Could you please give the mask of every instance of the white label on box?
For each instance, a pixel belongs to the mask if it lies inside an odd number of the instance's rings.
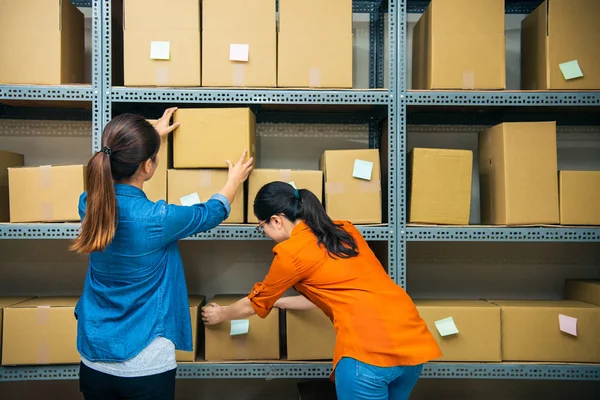
[[[577,318],[572,317],[560,314],[559,315],[559,326],[561,331],[563,332],[571,335],[577,337]]]
[[[289,184],[295,189],[297,189],[296,185],[294,181],[291,181],[287,183]]]
[[[452,335],[460,333],[454,322],[452,317],[448,317],[434,322],[439,334],[443,337]]]
[[[150,58],[156,60],[170,60],[170,42],[166,41],[152,41],[151,44]]]
[[[572,61],[560,64],[559,65],[561,71],[565,80],[569,80],[582,77],[584,76],[582,71],[579,65],[577,60]]]
[[[237,61],[248,62],[249,58],[249,44],[230,44],[230,60],[233,61]]]
[[[373,168],[373,162],[356,159],[354,164],[353,177],[360,179],[367,180],[371,180]]]
[[[249,331],[249,322],[248,318],[243,320],[231,320],[230,336],[243,335],[248,333]]]
[[[184,196],[180,198],[180,202],[182,206],[192,206],[196,204],[200,204],[202,202],[201,201],[197,192],[194,192],[194,193]]]

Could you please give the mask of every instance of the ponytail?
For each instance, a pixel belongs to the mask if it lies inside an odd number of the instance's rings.
[[[331,257],[344,258],[350,258],[358,255],[358,247],[352,235],[345,230],[340,224],[335,224],[327,214],[319,199],[311,191],[304,189],[296,190],[289,184],[282,182],[273,182],[261,187],[254,201],[254,212],[259,220],[268,220],[272,215],[284,214],[292,223],[299,219],[303,220],[316,236],[319,244],[325,248]]]
[[[87,179],[86,184],[87,188],[86,211],[80,234],[75,240],[70,249],[79,253],[87,254],[98,251],[103,251],[111,242],[115,235],[116,229],[117,208],[116,199],[111,170],[110,156],[103,152],[97,152],[90,160],[87,167]]]

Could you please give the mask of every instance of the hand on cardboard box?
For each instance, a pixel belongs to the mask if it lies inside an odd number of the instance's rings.
[[[233,203],[236,194],[240,185],[247,180],[248,177],[253,168],[253,160],[252,156],[248,161],[245,162],[248,152],[247,150],[244,150],[240,159],[234,166],[230,160],[226,161],[229,168],[228,177],[228,181],[219,193],[225,196],[228,200],[230,204]]]
[[[170,124],[171,119],[174,113],[177,109],[177,107],[172,107],[164,111],[163,116],[154,124],[154,128],[158,131],[160,137],[164,137],[173,131],[180,126],[179,122],[173,123],[175,124]]]
[[[216,325],[224,321],[223,307],[213,302],[206,306],[202,308],[202,319],[205,325]]]

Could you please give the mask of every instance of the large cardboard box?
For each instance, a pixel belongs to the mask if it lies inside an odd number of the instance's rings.
[[[353,77],[352,28],[352,0],[307,0],[303,1],[291,0],[279,0],[278,68],[278,87],[287,87],[352,88]]]
[[[479,163],[481,210],[481,219],[483,224],[509,225],[548,224],[559,224],[556,122],[534,122],[532,123],[504,123],[481,132],[479,136]]]
[[[207,202],[214,194],[219,192],[224,186],[228,178],[228,170],[207,170],[168,170],[168,203],[173,204],[182,205],[181,198],[196,193],[201,202]],[[244,223],[244,192],[243,185],[240,185],[235,200],[231,205],[231,211],[229,216],[225,223]]]
[[[0,222],[9,222],[9,197],[8,168],[22,166],[24,165],[24,155],[1,150],[0,151]]]
[[[280,169],[254,169],[251,173],[248,180],[247,213],[247,223],[255,223],[259,222],[253,212],[253,206],[256,196],[261,188],[267,184],[276,181],[286,182],[291,184],[298,189],[306,189],[314,193],[317,198],[322,202],[323,182],[323,171],[317,171]]]
[[[413,49],[412,89],[506,89],[506,64],[504,0],[432,0],[414,28]]]
[[[79,221],[80,217],[78,211],[79,198],[85,189],[85,165],[70,165],[68,166],[51,166],[31,167],[9,168],[10,221],[14,223],[19,222],[56,222]]]
[[[200,58],[200,0],[180,0],[168,3],[161,0],[125,0],[123,12],[124,56],[124,82],[126,86],[200,86],[201,81]]]
[[[596,0],[546,0],[533,12],[522,21],[521,46],[521,88],[529,90],[561,90],[600,89],[600,26],[597,21],[600,14],[600,3]],[[565,68],[566,75],[561,71]]]
[[[0,84],[30,84],[53,85],[77,83],[84,83],[84,16],[69,0],[44,1],[34,0],[0,0],[0,67]]]
[[[408,168],[409,186],[409,222],[412,223],[465,225],[469,223],[471,196],[473,155],[471,151],[464,150],[432,149],[416,148],[409,153]]]
[[[173,118],[174,122],[180,122],[181,126],[175,131],[173,138],[173,160],[175,168],[227,168],[226,159],[236,163],[244,150],[248,150],[249,156],[254,157],[256,150],[256,119],[254,113],[248,108],[209,108],[205,109],[178,109],[175,113]]]
[[[336,336],[332,321],[319,309],[311,310],[289,310],[285,311],[286,317],[287,360],[332,360],[334,353]]]
[[[161,200],[167,201],[167,171],[171,165],[169,136],[166,136],[161,139],[161,146],[158,155],[158,159],[159,163],[152,178],[144,183],[144,191],[148,199],[154,202]],[[157,121],[151,120],[148,121],[154,124]]]
[[[31,297],[0,297],[0,361],[2,354],[2,347],[3,337],[2,333],[3,329],[3,320],[4,308],[26,301],[31,299]]]
[[[565,298],[579,301],[600,306],[600,280],[567,280],[565,287]]]
[[[559,190],[560,222],[563,225],[600,225],[600,171],[559,171]]]
[[[203,0],[202,7],[202,86],[220,86],[273,87],[277,86],[276,55],[277,48],[276,17],[276,3],[271,0]]]
[[[497,362],[501,361],[501,329],[500,308],[496,305],[479,300],[417,300],[415,303],[420,315],[427,324],[429,329],[438,343],[444,356],[436,361],[474,361]],[[458,332],[454,334],[446,328],[454,326]]]
[[[535,301],[503,300],[505,301],[492,301],[501,307],[502,323],[502,355],[503,361],[552,362],[587,362],[596,363],[600,361],[600,307],[572,300],[556,301],[545,300]]]
[[[2,365],[36,365],[59,364],[76,364],[80,362],[81,358],[76,346],[77,328],[77,321],[74,315],[74,310],[78,299],[74,297],[48,297],[46,298],[38,298],[13,305],[4,309],[3,339],[2,348]]]
[[[190,295],[189,298],[189,302],[191,321],[192,330],[193,350],[190,352],[176,351],[176,360],[179,362],[195,362],[198,354],[199,337],[198,332],[200,332],[199,325],[201,322],[201,314],[200,316],[201,308],[205,302],[205,296]]]
[[[321,169],[324,173],[325,189],[325,206],[328,214],[334,220],[347,220],[356,224],[381,223],[381,191],[379,153],[377,149],[370,150],[338,150],[326,151],[321,158],[320,163]],[[370,179],[357,178],[356,175],[362,175],[366,173],[363,177],[368,177],[370,172]]]
[[[248,330],[246,334],[231,335],[232,321],[213,326],[205,326],[205,361],[242,360],[276,360],[280,358],[279,335],[279,313],[274,309],[264,320],[255,315],[249,318]],[[244,296],[241,295],[218,295],[208,303],[214,302],[222,306],[231,305]]]

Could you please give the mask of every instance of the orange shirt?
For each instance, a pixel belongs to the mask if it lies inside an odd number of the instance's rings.
[[[334,368],[342,357],[350,357],[371,365],[383,367],[418,365],[432,360],[442,355],[436,342],[407,293],[392,281],[358,230],[351,223],[343,222],[343,226],[354,238],[358,246],[359,256],[347,259],[336,259],[329,256],[326,250],[318,245],[317,238],[305,223],[297,224],[289,239],[276,245],[273,251],[275,256],[270,269],[264,281],[256,284],[248,297],[259,316],[263,318],[269,314],[275,303],[289,288],[293,287],[317,306],[332,320],[336,333],[336,341],[333,364]]]

